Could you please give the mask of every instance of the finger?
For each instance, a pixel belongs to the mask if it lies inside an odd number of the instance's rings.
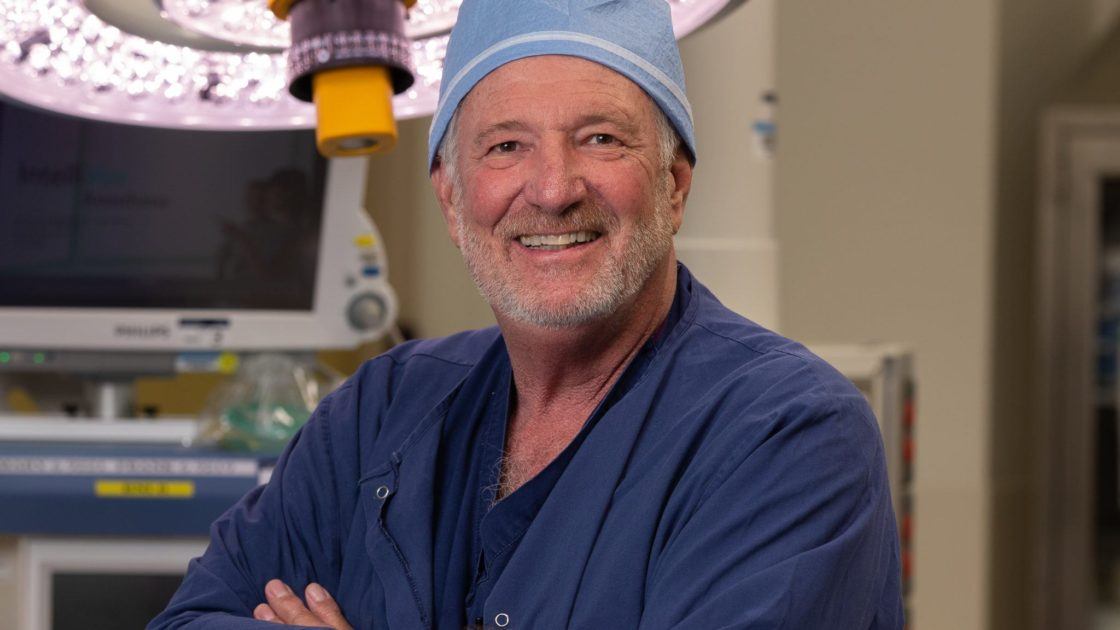
[[[280,623],[280,621],[275,613],[268,604],[262,603],[255,608],[253,612],[253,616],[255,620],[269,621],[275,623]]]
[[[305,591],[305,596],[312,612],[335,630],[352,630],[336,602],[323,587],[315,583],[310,583]]]
[[[268,604],[272,610],[283,623],[295,625],[316,626],[322,627],[324,623],[306,607],[300,598],[294,594],[290,588],[283,582],[277,579],[273,579],[266,584],[265,593]]]

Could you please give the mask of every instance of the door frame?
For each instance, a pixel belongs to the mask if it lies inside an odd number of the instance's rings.
[[[1037,491],[1034,597],[1036,628],[1090,628],[1095,597],[1093,521],[1094,515],[1094,422],[1100,244],[1100,181],[1103,175],[1120,175],[1120,110],[1066,106],[1050,109],[1043,117],[1037,249],[1038,263],[1036,306],[1038,343],[1036,388],[1038,477]]]

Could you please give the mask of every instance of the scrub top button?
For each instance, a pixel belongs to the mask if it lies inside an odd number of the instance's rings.
[[[390,491],[388,486],[382,485],[377,488],[375,492],[377,498],[382,500],[386,499],[389,495]]]
[[[510,619],[509,615],[505,613],[500,613],[496,615],[494,620],[496,625],[500,628],[503,628],[509,625]]]

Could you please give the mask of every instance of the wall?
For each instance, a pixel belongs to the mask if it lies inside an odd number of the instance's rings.
[[[699,157],[684,224],[675,242],[680,258],[727,306],[766,326],[775,327],[779,324],[778,293],[778,244],[774,236],[773,199],[773,159],[762,151],[752,125],[766,114],[761,95],[774,89],[774,0],[753,0],[719,21],[682,40],[680,45],[690,101],[694,114]]]
[[[986,627],[988,612],[989,459],[992,358],[996,89],[997,0],[950,0],[935,3],[863,0],[839,3],[785,2],[777,6],[777,79],[781,105],[776,185],[777,233],[782,246],[780,264],[782,331],[806,342],[825,343],[876,339],[907,343],[915,351],[918,384],[914,628],[968,630]]]
[[[915,4],[867,0],[830,6],[784,3],[778,9],[778,72],[782,122],[776,189],[784,332],[811,340],[832,341],[877,337],[909,343],[916,351],[919,391],[916,493],[915,628],[1024,628],[1032,622],[1034,483],[1034,418],[1031,410],[1035,204],[1039,112],[1063,84],[1120,9],[1117,0],[1077,0],[1060,4],[1036,0],[997,0]]]
[[[996,228],[991,245],[994,254],[993,335],[993,388],[990,415],[991,534],[988,555],[991,566],[989,625],[995,630],[1031,628],[1038,615],[1034,605],[1036,589],[1046,584],[1034,555],[1038,534],[1034,520],[1040,506],[1037,491],[1039,462],[1034,446],[1040,434],[1032,396],[1036,362],[1035,277],[1040,121],[1043,110],[1070,79],[1095,43],[1105,34],[1119,4],[1112,0],[1070,0],[1059,4],[1045,0],[1003,0],[999,23],[999,65],[998,92]]]
[[[1083,14],[1088,11],[1091,33],[1094,38],[1101,38],[1115,22],[1120,13],[1120,0],[1084,0],[1080,5],[1087,5],[1078,9],[1077,13]]]

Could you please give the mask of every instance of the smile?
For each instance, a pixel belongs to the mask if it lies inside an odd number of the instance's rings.
[[[562,234],[542,235],[525,235],[518,237],[518,241],[524,246],[531,249],[538,249],[548,251],[559,250],[585,243],[591,242],[599,238],[600,233],[589,231],[580,231]]]

